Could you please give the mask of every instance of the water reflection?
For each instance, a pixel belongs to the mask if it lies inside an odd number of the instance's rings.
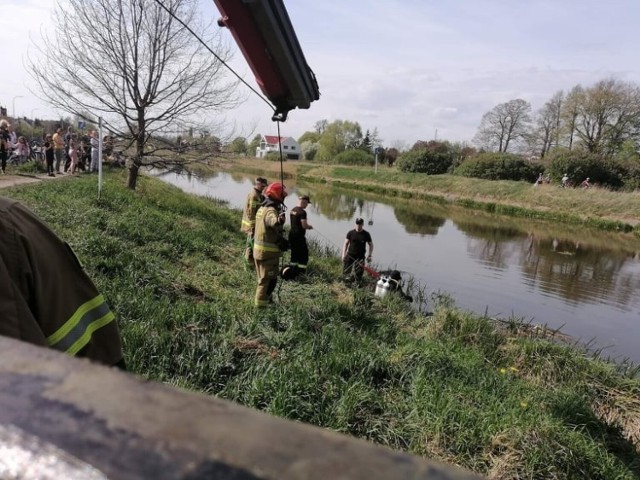
[[[437,215],[433,206],[428,210],[432,213],[427,213],[421,208],[418,212],[415,207],[403,206],[395,206],[394,211],[396,220],[404,226],[405,232],[409,234],[430,235],[437,235],[439,229],[444,226],[447,218],[444,212],[440,215]]]
[[[312,203],[307,210],[314,226],[310,236],[339,248],[355,217],[364,217],[375,244],[375,261],[380,269],[395,268],[408,271],[431,291],[441,290],[450,293],[461,307],[481,313],[502,316],[513,315],[557,328],[562,327],[565,333],[587,340],[594,338],[599,347],[614,345],[606,351],[613,357],[628,357],[640,363],[637,345],[640,339],[640,240],[628,234],[610,233],[553,223],[505,217],[443,205],[397,199],[332,188],[326,185],[304,185],[304,193],[312,196]],[[177,177],[166,179],[187,191],[226,200],[239,209],[252,184],[252,176],[220,173],[207,180]],[[290,193],[287,204],[292,206],[296,201],[297,185],[291,180],[286,183]]]

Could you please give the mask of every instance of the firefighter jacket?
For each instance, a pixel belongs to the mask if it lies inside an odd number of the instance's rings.
[[[38,345],[49,347],[73,356],[82,356],[113,366],[122,360],[121,342],[114,315],[85,272],[70,247],[53,233],[48,227],[26,208],[12,200],[0,197],[0,292],[0,335],[11,337]]]
[[[279,205],[268,198],[262,207],[259,208],[256,215],[253,256],[257,260],[266,260],[280,257],[283,253],[280,247],[284,239],[283,234],[283,225],[278,222],[278,209]]]
[[[264,200],[263,194],[254,188],[248,195],[244,207],[241,227],[241,231],[249,235],[253,235],[255,228],[255,221],[257,212]]]

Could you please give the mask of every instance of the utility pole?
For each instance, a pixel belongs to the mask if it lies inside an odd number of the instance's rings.
[[[12,102],[13,111],[12,112],[12,116],[15,120],[15,100],[18,98],[24,98],[23,96],[19,95],[18,96],[14,96]]]

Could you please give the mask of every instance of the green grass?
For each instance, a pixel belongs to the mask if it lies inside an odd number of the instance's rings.
[[[126,361],[133,372],[150,379],[220,396],[276,415],[313,424],[409,452],[454,463],[495,478],[639,478],[640,469],[640,384],[635,367],[608,364],[575,348],[551,342],[535,330],[514,322],[502,324],[454,309],[445,295],[431,300],[432,317],[421,316],[397,298],[376,299],[369,290],[350,290],[337,281],[341,265],[330,249],[313,245],[309,276],[305,281],[281,284],[276,307],[262,313],[252,309],[255,275],[244,269],[241,254],[245,240],[239,230],[240,212],[228,209],[218,201],[190,196],[154,179],[141,177],[137,192],[126,191],[124,173],[109,172],[100,202],[96,198],[93,176],[9,188],[3,193],[28,205],[69,242],[117,314],[124,341]]]

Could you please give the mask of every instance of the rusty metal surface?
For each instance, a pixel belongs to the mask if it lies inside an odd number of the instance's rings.
[[[478,478],[458,469],[397,452],[325,430],[277,418],[213,397],[188,392],[157,383],[144,381],[132,375],[62,355],[56,352],[0,337],[0,478],[55,478],[102,479],[229,479],[242,480],[265,479],[411,479],[452,480]],[[48,476],[60,471],[71,473]],[[28,469],[35,464],[39,470]]]

